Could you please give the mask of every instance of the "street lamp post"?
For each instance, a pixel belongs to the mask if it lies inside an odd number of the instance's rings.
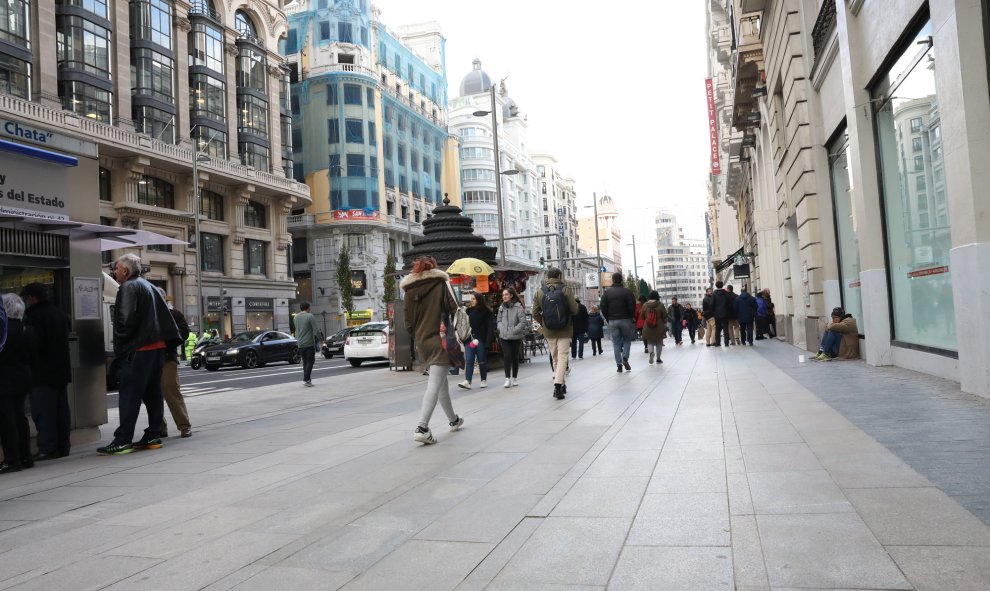
[[[655,266],[655,255],[651,255],[651,259],[652,277],[651,282],[653,289],[656,289],[656,282],[657,282]]]
[[[500,265],[505,267],[505,251],[503,210],[501,188],[500,153],[499,149],[497,119],[495,88],[494,83],[490,87],[490,111],[477,110],[472,114],[475,116],[484,116],[491,113],[493,134],[495,168],[496,200],[498,224],[499,244],[498,248]]]
[[[639,284],[638,269],[635,238],[634,233],[632,236],[632,241],[631,245],[633,249],[634,263],[634,277],[636,285],[636,291],[639,292]]]
[[[203,308],[202,271],[202,242],[200,232],[201,198],[199,177],[198,176],[198,162],[209,162],[209,157],[199,151],[198,146],[194,146],[194,155],[192,164],[194,191],[194,231],[197,243],[195,250],[196,255],[197,311],[200,332],[204,332],[205,318]]]

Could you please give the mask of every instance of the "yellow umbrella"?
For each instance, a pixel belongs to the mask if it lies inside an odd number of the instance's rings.
[[[447,270],[448,273],[454,275],[487,276],[493,274],[494,270],[486,263],[480,259],[467,257],[459,259],[454,261]]]

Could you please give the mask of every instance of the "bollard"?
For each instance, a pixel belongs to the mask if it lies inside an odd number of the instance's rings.
[[[806,356],[804,355],[799,355],[798,360],[799,363],[805,363],[806,361]]]

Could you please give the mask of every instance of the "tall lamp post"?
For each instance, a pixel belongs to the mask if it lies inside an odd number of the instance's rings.
[[[203,312],[202,267],[202,243],[200,231],[201,202],[200,183],[198,175],[198,163],[211,161],[206,154],[201,153],[197,145],[194,149],[194,155],[192,164],[194,191],[194,231],[197,243],[195,251],[196,255],[197,309],[199,328],[200,332],[204,331],[205,321],[205,316]]]
[[[602,268],[602,261],[600,249],[599,227],[599,223],[597,207],[597,195],[593,191],[593,203],[591,207],[593,208],[594,220],[596,251],[597,268],[596,272],[598,278],[597,287],[600,294],[602,290],[601,282]],[[583,206],[586,208],[589,206]]]
[[[634,264],[634,271],[636,286],[636,290],[639,291],[639,284],[638,269],[635,238],[635,236],[633,233],[631,244],[626,244],[632,246],[633,250]]]
[[[501,186],[500,153],[499,148],[496,105],[495,86],[493,83],[490,87],[490,111],[478,110],[473,112],[474,117],[482,117],[491,114],[494,146],[495,174],[497,215],[498,221],[498,245],[500,265],[504,267],[506,263],[505,256],[504,225]],[[506,174],[518,174],[519,170],[513,170],[504,172]]]
[[[655,266],[655,255],[651,255],[652,278],[651,281],[653,289],[656,290],[657,286],[656,284],[657,282]]]

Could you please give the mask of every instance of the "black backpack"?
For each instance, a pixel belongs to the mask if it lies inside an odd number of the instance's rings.
[[[546,286],[541,304],[542,310],[543,326],[548,329],[553,330],[559,330],[567,328],[570,318],[562,283],[552,287]]]

